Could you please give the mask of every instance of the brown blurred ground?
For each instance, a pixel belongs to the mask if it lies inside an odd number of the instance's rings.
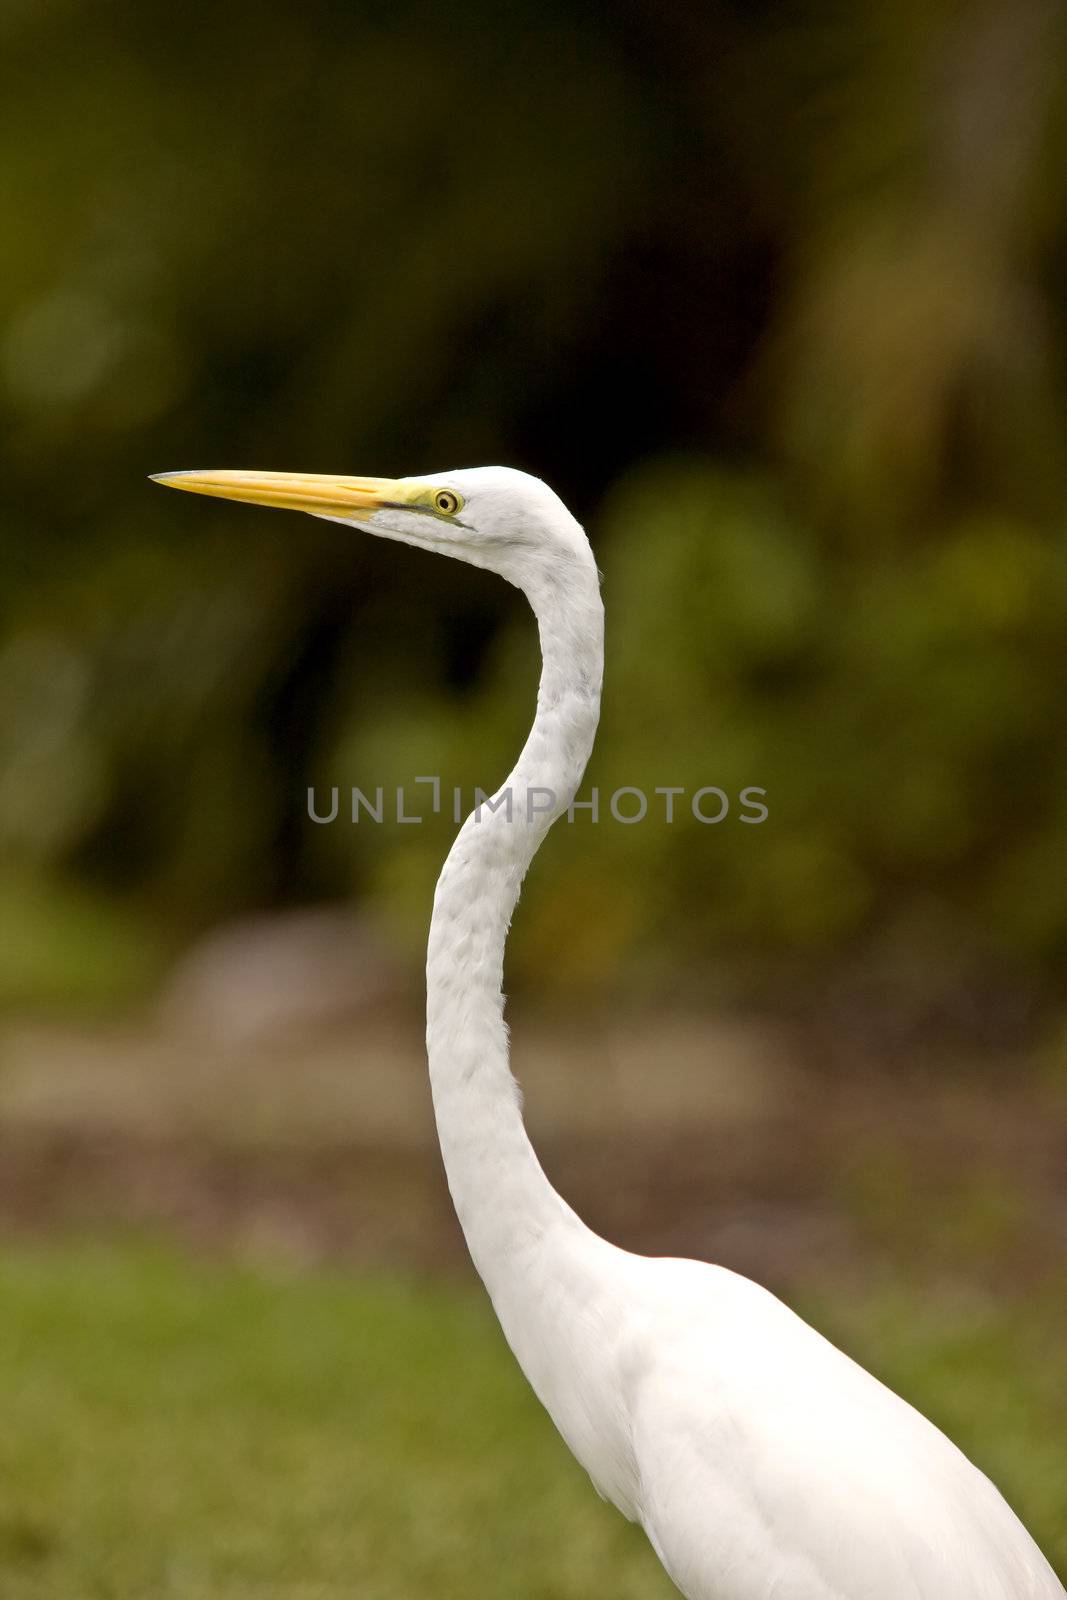
[[[779,1286],[900,1268],[1019,1293],[1037,1285],[1067,1255],[1067,1107],[1057,1091],[1019,1084],[1026,1063],[1006,1060],[967,1071],[958,1063],[904,1076],[870,1067],[855,1075],[817,1068],[802,1037],[767,1022],[656,1015],[599,1024],[547,1024],[515,1017],[515,1066],[527,1092],[527,1120],[546,1167],[563,1193],[596,1228],[623,1245],[651,1253],[685,1252],[716,1260]],[[14,1023],[5,1030],[0,1078],[0,1215],[8,1233],[136,1231],[173,1235],[201,1249],[292,1259],[462,1269],[465,1258],[438,1161],[417,1017],[397,1008],[275,1044],[196,1041],[152,1018],[120,1028]]]

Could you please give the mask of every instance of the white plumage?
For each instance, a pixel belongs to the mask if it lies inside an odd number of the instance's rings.
[[[557,497],[542,483],[512,469],[484,468],[394,481],[269,474],[181,473],[163,481],[201,492],[303,509],[492,569],[525,591],[537,619],[544,659],[534,724],[514,769],[495,798],[461,828],[438,882],[429,940],[427,1042],[435,1112],[450,1189],[472,1255],[515,1356],[563,1437],[602,1495],[644,1527],[667,1572],[688,1600],[1064,1600],[1064,1589],[1027,1532],[986,1477],[936,1428],[762,1289],[734,1273],[701,1262],[636,1257],[595,1236],[552,1189],[525,1134],[503,1018],[502,965],[507,930],[526,870],[545,833],[576,792],[596,733],[601,690],[603,618],[597,571],[585,535]]]

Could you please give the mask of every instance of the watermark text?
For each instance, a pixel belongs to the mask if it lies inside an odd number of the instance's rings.
[[[756,826],[768,820],[767,789],[751,784],[733,792],[716,785],[705,785],[690,791],[685,785],[657,785],[650,791],[635,785],[623,785],[608,793],[593,786],[584,797],[559,796],[550,787],[503,788],[490,795],[477,788],[470,798],[458,785],[446,790],[439,777],[419,776],[409,786],[352,787],[346,791],[335,785],[321,791],[313,786],[307,788],[307,815],[314,824],[327,825],[343,819],[352,823],[419,825],[430,815],[441,815],[446,809],[457,826],[469,815],[477,822],[496,817],[528,825],[565,816],[569,824],[578,820],[631,826],[649,821],[670,824],[689,819],[713,827],[730,819]]]

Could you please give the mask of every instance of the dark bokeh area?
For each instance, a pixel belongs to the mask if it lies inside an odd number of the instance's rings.
[[[131,983],[134,968],[234,912],[356,893],[413,928],[452,823],[412,830],[308,824],[307,786],[392,784],[432,770],[467,791],[499,781],[529,710],[535,661],[521,601],[490,578],[302,519],[181,501],[146,484],[148,471],[195,464],[395,473],[501,460],[545,475],[587,522],[603,568],[611,631],[604,727],[591,784],[765,786],[771,815],[763,828],[721,825],[573,828],[540,865],[515,936],[514,981],[616,993],[638,981],[700,989],[714,956],[746,971],[863,966],[897,987],[978,992],[1015,1010],[1046,999],[1065,950],[1066,751],[1059,700],[1066,652],[1063,14],[1056,3],[766,7],[356,6],[191,7],[177,32],[150,6],[58,3],[5,14],[4,399],[3,889],[26,930],[0,971],[8,998]],[[616,930],[597,950],[561,959],[559,937],[577,918]],[[85,963],[65,944],[93,928]]]
[[[455,829],[450,791],[493,790],[509,769],[533,710],[537,638],[522,597],[489,574],[315,519],[164,492],[147,475],[197,466],[397,475],[500,462],[544,476],[587,526],[603,575],[608,627],[604,718],[586,785],[601,792],[601,821],[560,822],[532,870],[507,951],[516,1061],[545,1166],[590,1223],[634,1249],[705,1255],[768,1282],[953,1432],[1004,1487],[1061,1567],[1067,1562],[1065,1283],[1067,1120],[1067,16],[1060,0],[767,0],[414,3],[8,0],[0,15],[0,541],[0,1297],[16,1375],[0,1440],[0,1586],[17,1600],[76,1593],[306,1596],[495,1594],[505,1566],[520,1597],[659,1594],[652,1562],[568,1471],[463,1288],[395,1289],[392,1273],[469,1275],[436,1159],[420,1038],[421,964],[434,880]],[[652,800],[640,826],[612,819],[607,797],[628,787]],[[687,800],[710,786],[730,799],[721,822],[698,821]],[[386,795],[384,821],[349,820],[352,788]],[[201,1416],[218,1417],[225,1452],[200,1460]],[[423,822],[400,824],[389,799],[400,785]],[[766,821],[743,821],[747,788],[765,791]],[[423,775],[440,776],[446,804],[430,815]],[[336,1500],[353,1464],[362,1512]],[[515,1484],[516,1436],[535,1481]],[[684,791],[669,824],[657,787]],[[427,1405],[454,1395],[427,1437]]]

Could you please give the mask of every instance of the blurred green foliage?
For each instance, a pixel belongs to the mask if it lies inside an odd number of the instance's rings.
[[[303,519],[185,501],[144,483],[148,471],[200,464],[398,473],[502,459],[547,476],[586,520],[604,570],[610,633],[603,730],[590,785],[766,787],[768,823],[602,825],[558,829],[516,925],[514,979],[616,992],[637,982],[699,984],[712,956],[725,974],[784,960],[816,967],[855,952],[920,991],[1010,961],[1039,992],[1067,952],[1067,735],[1059,704],[1067,659],[1067,317],[1067,54],[1058,0],[671,5],[355,3],[189,4],[179,18],[143,0],[40,0],[7,6],[1,19],[5,185],[0,189],[3,609],[0,649],[0,894],[34,911],[0,959],[0,996],[114,991],[127,947],[131,985],[194,929],[246,906],[352,892],[369,897],[414,955],[436,866],[454,825],[315,828],[304,812],[308,784],[373,787],[436,771],[469,794],[504,774],[533,702],[534,638],[518,598],[484,575]],[[72,969],[71,904],[94,928]]]

